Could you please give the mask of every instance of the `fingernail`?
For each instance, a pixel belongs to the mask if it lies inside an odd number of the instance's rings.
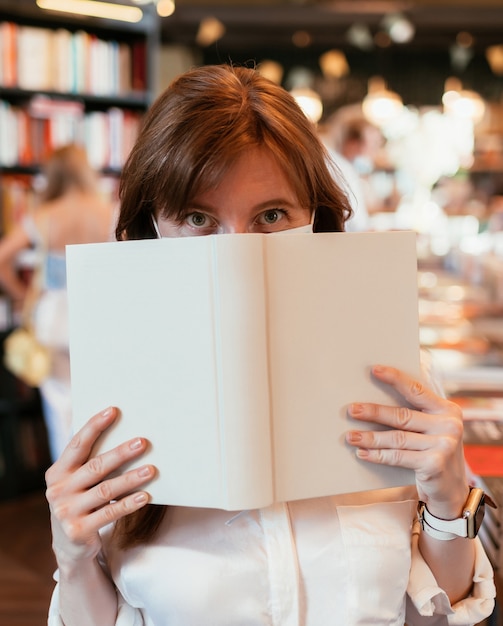
[[[385,367],[381,365],[375,365],[372,369],[373,372],[377,374],[381,374],[384,373],[385,369]]]
[[[148,499],[148,497],[146,493],[142,492],[135,495],[134,500],[137,503],[143,503],[147,501]]]
[[[152,470],[150,466],[144,466],[138,469],[138,476],[144,478],[142,477],[147,477],[151,475],[152,474]]]
[[[346,438],[349,443],[357,443],[361,441],[362,440],[362,436],[360,432],[356,431],[351,431],[347,433]]]
[[[349,411],[351,415],[355,416],[363,413],[363,405],[358,403],[354,403],[349,406]]]
[[[361,449],[361,448],[356,450],[356,454],[358,458],[365,458],[369,457],[369,451],[365,449]]]
[[[109,408],[104,409],[101,414],[102,414],[102,417],[107,418],[111,416],[113,411],[113,407],[107,407]]]
[[[134,440],[130,443],[130,449],[133,450],[137,450],[141,448],[143,444],[143,443],[142,439],[139,438]]]

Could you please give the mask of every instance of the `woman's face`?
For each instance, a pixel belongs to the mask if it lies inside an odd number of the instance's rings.
[[[240,157],[228,172],[225,178],[216,188],[205,191],[195,197],[191,205],[186,207],[186,211],[182,220],[158,217],[158,225],[160,233],[163,237],[179,237],[227,233],[271,233],[307,225],[311,222],[310,208],[300,205],[295,193],[279,166],[266,150],[255,148]]]

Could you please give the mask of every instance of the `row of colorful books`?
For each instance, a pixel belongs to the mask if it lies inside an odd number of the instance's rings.
[[[112,107],[105,111],[86,111],[80,102],[55,100],[42,96],[35,96],[27,107],[15,106],[6,101],[0,100],[0,166],[6,167],[27,166],[38,166],[56,148],[69,143],[78,143],[86,147],[90,162],[95,169],[105,169],[120,170],[124,163],[137,136],[142,116],[141,112]]]
[[[93,34],[80,30],[73,32],[63,28],[52,29],[23,25],[5,21],[0,23],[0,87],[17,88],[27,90],[100,95],[127,94],[133,91],[146,91],[146,58],[145,43],[142,39],[130,43],[102,39]]]

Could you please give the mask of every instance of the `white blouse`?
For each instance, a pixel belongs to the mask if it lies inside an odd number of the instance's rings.
[[[222,510],[170,507],[154,540],[146,545],[121,552],[110,540],[110,528],[103,533],[103,559],[118,590],[120,606],[116,624],[120,626],[347,626],[366,625],[407,626],[472,625],[492,614],[495,592],[491,566],[478,539],[474,583],[471,596],[451,607],[445,592],[439,587],[417,548],[416,495],[414,486],[381,491],[321,498],[274,505],[265,509],[232,513]],[[58,589],[56,585],[50,610],[48,626],[62,626],[58,613]]]

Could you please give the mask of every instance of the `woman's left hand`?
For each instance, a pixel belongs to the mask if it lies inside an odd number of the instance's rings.
[[[414,379],[397,369],[385,366],[376,366],[371,370],[375,378],[396,390],[404,399],[404,406],[388,406],[370,403],[354,403],[349,408],[349,415],[355,419],[385,425],[388,430],[352,430],[346,434],[347,443],[356,447],[358,457],[369,462],[409,468],[415,471],[419,499],[426,502],[429,511],[438,517],[449,519],[458,517],[469,492],[463,450],[463,421],[461,409],[454,403],[438,395],[421,382]]]

